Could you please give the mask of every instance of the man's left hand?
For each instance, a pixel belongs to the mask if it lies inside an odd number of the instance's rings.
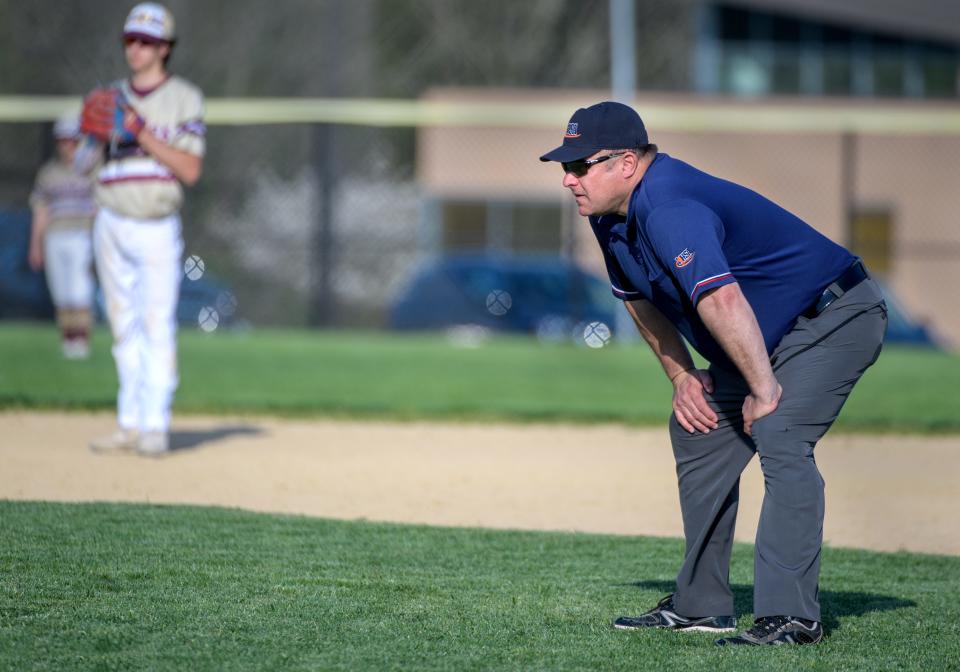
[[[772,393],[761,396],[756,395],[752,392],[746,396],[742,408],[742,412],[744,423],[744,430],[746,434],[752,436],[752,426],[755,421],[772,413],[778,407],[782,394],[782,388],[777,382],[775,389]]]

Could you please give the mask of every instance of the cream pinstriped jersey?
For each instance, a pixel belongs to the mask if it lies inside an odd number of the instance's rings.
[[[78,174],[70,164],[65,164],[56,158],[46,163],[38,172],[34,188],[30,196],[30,206],[41,206],[47,209],[49,216],[48,231],[72,229],[90,229],[96,210],[93,194],[93,185],[92,176],[88,174]]]
[[[119,156],[109,157],[98,173],[96,196],[99,204],[120,215],[142,219],[162,218],[178,211],[183,202],[183,190],[180,183],[169,169],[137,147],[122,148]],[[127,80],[117,85],[126,97],[129,104],[145,121],[148,129],[170,146],[201,157],[205,152],[205,136],[203,96],[198,88],[184,79],[174,75],[149,92],[136,92]]]

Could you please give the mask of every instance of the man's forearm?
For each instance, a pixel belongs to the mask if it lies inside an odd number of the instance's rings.
[[[194,185],[199,179],[202,169],[202,158],[193,154],[177,149],[165,143],[145,128],[138,136],[138,141],[143,149],[153,156],[158,161],[170,169],[179,180],[188,186]]]
[[[42,240],[49,222],[49,212],[46,206],[36,205],[32,207],[31,232],[31,244],[38,244]]]
[[[695,365],[680,335],[672,323],[648,301],[625,301],[625,306],[635,322],[641,335],[659,360],[667,376],[672,380],[682,372],[693,369]]]
[[[737,284],[733,283],[719,288],[702,297],[697,306],[698,313],[708,329],[740,371],[755,396],[766,399],[775,393],[778,385],[771,366],[762,334],[754,312]]]

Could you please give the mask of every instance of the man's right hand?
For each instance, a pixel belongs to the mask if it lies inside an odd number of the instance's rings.
[[[697,432],[706,433],[718,427],[718,417],[706,400],[703,392],[712,393],[714,388],[712,378],[707,370],[692,369],[681,373],[673,379],[674,390],[673,399],[673,409],[679,423],[684,429],[691,433]]]

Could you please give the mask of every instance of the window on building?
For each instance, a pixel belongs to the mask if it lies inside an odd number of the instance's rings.
[[[825,23],[766,11],[720,5],[714,7],[701,39],[710,43],[717,58],[704,61],[702,67],[712,70],[697,77],[705,87],[744,96],[772,94],[952,98],[957,98],[960,75],[960,46]]]
[[[874,36],[870,47],[873,70],[872,77],[874,95],[889,97],[901,97],[906,95],[906,71],[909,65],[908,60],[909,55],[903,40],[882,36]]]
[[[793,94],[801,90],[801,53],[796,49],[781,49],[773,52],[770,74],[770,87],[773,93],[780,94]]]
[[[451,250],[472,250],[483,249],[486,245],[487,234],[486,229],[486,210],[484,204],[480,203],[460,202],[445,202],[442,211],[443,224],[442,229],[442,244],[444,249]]]
[[[851,93],[853,84],[852,65],[849,54],[836,49],[824,51],[823,57],[823,69],[822,92],[826,95],[847,95]]]
[[[523,202],[476,201],[451,201],[442,203],[441,214],[442,244],[445,251],[469,251],[492,250],[525,253],[559,253],[562,249],[563,239],[561,206],[555,203],[546,204]]]
[[[512,212],[513,216],[512,227],[512,250],[522,252],[560,252],[562,244],[562,232],[560,207],[556,205],[526,204],[514,204]]]
[[[939,46],[925,44],[921,50],[923,80],[925,94],[932,98],[955,97],[957,93],[957,82],[958,78],[957,63],[957,57],[955,51]]]

